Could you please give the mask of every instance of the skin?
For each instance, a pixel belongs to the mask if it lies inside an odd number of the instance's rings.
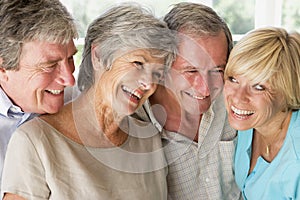
[[[102,72],[104,73],[99,76],[99,78],[96,90],[97,92],[96,96],[101,96],[104,102],[108,104],[116,111],[117,111],[119,116],[123,116],[132,114],[138,108],[144,103],[149,96],[153,94],[157,87],[158,81],[162,78],[164,71],[164,58],[159,58],[153,57],[149,51],[145,50],[137,50],[125,54],[115,59],[115,61],[113,62],[111,70]],[[111,95],[107,95],[107,91],[108,87],[111,91]],[[97,98],[96,103],[97,105],[97,100],[100,98]]]
[[[160,85],[154,95],[150,97],[151,105],[159,104],[161,109],[154,109],[154,114],[160,123],[163,124],[165,129],[171,131],[178,132],[186,136],[195,141],[198,139],[197,134],[199,125],[201,120],[202,114],[208,110],[211,104],[221,92],[223,87],[223,74],[227,59],[228,45],[224,32],[220,32],[217,36],[209,36],[201,37],[189,36],[182,39],[179,45],[179,54],[173,64],[170,72],[165,81],[165,87]]]
[[[25,112],[40,113],[38,114],[47,113],[55,113],[64,105],[64,88],[68,86],[73,86],[75,82],[75,78],[72,74],[75,69],[73,56],[77,51],[72,39],[68,44],[63,45],[39,41],[33,41],[24,43],[20,57],[19,70],[6,70],[2,68],[0,70],[0,83],[2,88],[13,102],[14,104],[19,106]]]
[[[278,128],[278,122],[282,121],[281,117],[284,106],[284,101],[283,96],[271,90],[269,84],[254,84],[245,77],[241,76],[233,76],[235,77],[230,77],[225,81],[224,90],[224,95],[226,104],[226,108],[228,112],[228,118],[231,125],[234,128],[238,130],[246,130],[252,128],[254,128],[261,132],[270,132],[267,130],[271,130],[275,127]]]
[[[149,96],[153,94],[157,86],[157,82],[162,78],[164,69],[164,59],[151,56],[151,52],[144,50],[139,50],[127,53],[120,57],[116,58],[112,65],[111,71],[101,70],[97,71],[99,77],[92,88],[87,91],[82,93],[75,101],[68,104],[61,109],[58,113],[51,115],[44,115],[40,117],[46,121],[64,135],[77,143],[92,147],[107,147],[118,146],[122,144],[126,141],[128,135],[119,128],[119,121],[115,121],[113,114],[117,111],[118,117],[132,114],[138,107],[142,105]],[[16,194],[6,193],[3,200],[23,200],[25,199]],[[97,70],[99,63],[97,59],[93,59],[93,64]],[[96,114],[96,118],[91,117],[94,111]],[[74,116],[78,116],[80,121],[76,121]],[[104,120],[110,121],[110,124],[105,124]],[[91,53],[96,53],[93,49]],[[85,131],[80,132],[81,129]],[[97,126],[100,125],[101,129]]]
[[[267,83],[254,83],[247,79],[247,77],[241,76],[231,76],[225,80],[224,91],[225,104],[228,114],[228,119],[232,127],[238,130],[245,130],[254,128],[254,134],[252,144],[252,153],[249,173],[254,169],[258,157],[262,156],[266,161],[271,162],[276,156],[283,144],[288,127],[291,115],[291,111],[284,111],[286,105],[282,94],[271,89],[270,85]],[[266,153],[267,145],[269,148],[269,153]]]

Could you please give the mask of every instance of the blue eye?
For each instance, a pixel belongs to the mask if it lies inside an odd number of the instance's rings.
[[[234,77],[230,76],[229,75],[228,80],[233,83],[237,83],[238,82]]]
[[[263,85],[257,84],[253,86],[256,90],[261,91],[265,90],[265,87]]]
[[[224,73],[224,68],[216,68],[209,71],[211,73]]]

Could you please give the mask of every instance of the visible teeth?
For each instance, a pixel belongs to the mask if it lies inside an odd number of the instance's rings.
[[[233,106],[231,106],[232,111],[235,113],[239,115],[250,115],[254,113],[254,111],[240,110],[236,108]]]
[[[56,95],[61,93],[63,91],[61,90],[46,90],[53,94],[57,94]]]
[[[201,100],[206,98],[207,97],[203,96],[192,95],[193,98]]]
[[[202,100],[208,97],[206,96],[199,96],[188,93],[187,94],[193,98],[200,100]]]
[[[131,94],[132,95],[136,96],[139,100],[140,99],[143,97],[136,91],[133,91],[128,88],[129,87],[123,86],[122,85],[122,89],[127,92]]]

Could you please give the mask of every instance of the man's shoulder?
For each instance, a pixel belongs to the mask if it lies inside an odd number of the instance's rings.
[[[148,101],[146,101],[143,105],[134,112],[131,116],[135,118],[143,121],[147,121],[147,122],[151,121],[150,117],[150,113],[148,113],[152,110],[150,110],[150,106]]]
[[[214,130],[218,129],[217,133],[219,133],[221,140],[222,140],[226,141],[235,139],[236,135],[237,135],[237,131],[231,127],[228,120],[228,116],[225,105],[223,95],[221,94],[213,103],[211,107],[208,111],[209,112],[204,113],[204,118],[203,116],[204,119],[206,115],[210,115],[212,116],[210,119],[210,129],[214,129]]]

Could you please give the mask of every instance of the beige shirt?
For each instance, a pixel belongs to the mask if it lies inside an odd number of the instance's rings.
[[[227,116],[222,94],[220,95],[207,112],[203,114],[198,133],[198,144],[188,138],[180,134],[163,130],[155,119],[151,110],[148,101],[144,107],[148,114],[139,113],[140,117],[145,120],[147,115],[151,119],[152,123],[157,126],[158,129],[162,131],[162,139],[168,164],[168,174],[167,178],[168,188],[168,200],[231,200],[243,199],[235,182],[234,175],[234,167],[233,163],[235,146],[236,131],[231,128],[227,120]]]
[[[86,199],[101,200],[158,200],[167,198],[166,173],[164,156],[161,150],[161,140],[152,124],[141,122],[131,117],[129,121],[129,132],[131,133],[126,142],[119,148],[93,148],[84,146],[74,142],[59,132],[40,118],[36,118],[20,127],[14,134],[8,146],[7,155],[4,166],[2,189],[3,193],[8,192],[16,194],[32,200],[50,199],[59,200],[82,200]]]

